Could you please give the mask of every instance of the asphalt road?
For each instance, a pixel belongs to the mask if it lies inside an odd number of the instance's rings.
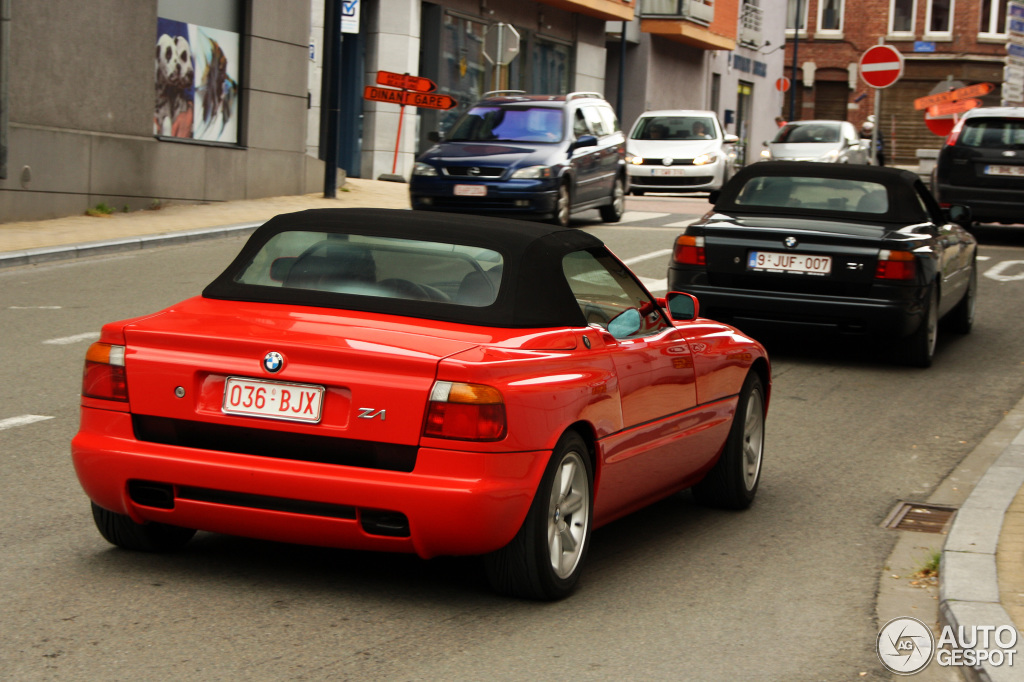
[[[1024,228],[981,229],[983,258],[976,329],[966,338],[941,334],[935,364],[928,370],[904,368],[870,344],[822,339],[765,338],[774,360],[774,391],[769,413],[763,478],[757,502],[743,514],[701,509],[684,493],[596,531],[586,573],[575,596],[555,604],[517,602],[490,594],[475,559],[432,559],[291,546],[201,533],[182,553],[158,556],[115,550],[99,537],[71,467],[68,444],[77,427],[77,404],[83,352],[104,322],[151,312],[200,291],[241,247],[234,239],[0,272],[0,382],[0,452],[4,466],[0,577],[0,680],[142,679],[299,680],[579,679],[588,680],[820,680],[889,679],[875,657],[875,590],[896,533],[878,527],[898,499],[923,499],[1024,394]],[[578,225],[599,235],[653,287],[663,278],[676,227],[706,210],[704,201],[646,197],[630,200],[627,222],[613,227],[582,219]]]

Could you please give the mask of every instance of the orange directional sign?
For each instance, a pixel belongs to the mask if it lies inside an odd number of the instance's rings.
[[[940,117],[945,115],[962,113],[974,108],[981,106],[981,101],[977,99],[966,99],[932,105],[927,108],[927,113],[934,117]]]
[[[408,105],[422,108],[443,109],[451,109],[459,103],[449,95],[414,92],[369,86],[364,88],[364,99],[392,103],[404,106]]]
[[[918,110],[926,109],[936,105],[982,96],[991,92],[994,88],[993,84],[989,83],[981,83],[945,92],[914,99],[914,108]],[[945,113],[957,113],[952,110]],[[960,111],[965,111],[968,109],[964,109]]]
[[[432,80],[424,77],[414,76],[385,71],[378,71],[376,79],[377,84],[386,86],[419,92],[433,92],[437,86]]]

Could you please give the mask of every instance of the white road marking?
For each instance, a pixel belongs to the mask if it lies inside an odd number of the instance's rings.
[[[32,310],[36,309],[41,310],[57,310],[62,309],[62,306],[50,305],[52,306],[8,306],[8,309],[13,310]]]
[[[627,211],[618,222],[621,223],[625,223],[660,218],[672,214],[666,213],[645,212],[639,211]]]
[[[45,340],[41,343],[52,345],[68,345],[85,341],[98,340],[100,336],[99,332],[89,332],[70,336]]]
[[[640,279],[649,292],[654,293],[658,293],[667,291],[667,278],[657,279],[645,278],[641,277]]]
[[[55,418],[51,416],[33,415],[21,415],[21,416],[0,420],[0,431],[14,427],[26,425],[37,422]]]
[[[685,228],[697,221],[695,218],[690,220],[682,221],[671,223],[664,225],[664,227],[679,228]]]
[[[1009,268],[1015,266],[1024,266],[1024,261],[1020,260],[1009,260],[998,263],[984,273],[985,276],[995,280],[1004,282],[1009,281],[1024,280],[1024,267],[1017,274],[1009,275],[1004,275],[1003,272]]]
[[[623,263],[628,266],[632,266],[633,264],[668,255],[672,254],[672,249],[664,249],[653,252],[651,252],[623,260]]]
[[[986,261],[991,259],[991,257],[989,256],[980,256],[980,255],[976,257],[977,260]]]

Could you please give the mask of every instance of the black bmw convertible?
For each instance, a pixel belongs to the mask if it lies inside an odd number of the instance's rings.
[[[751,334],[754,327],[827,330],[894,341],[907,364],[928,368],[933,361],[940,318],[954,333],[969,333],[973,322],[977,289],[977,242],[967,230],[971,220],[970,210],[960,205],[942,209],[916,174],[895,168],[802,162],[761,162],[745,167],[709,199],[715,207],[677,238],[668,270],[668,290],[692,293],[700,299],[702,316],[731,323]]]

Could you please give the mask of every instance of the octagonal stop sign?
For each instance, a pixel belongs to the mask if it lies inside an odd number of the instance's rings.
[[[520,35],[512,25],[501,22],[489,27],[484,35],[484,47],[483,52],[486,59],[497,66],[507,66],[520,52]]]
[[[876,88],[885,88],[894,84],[902,76],[904,65],[903,56],[899,51],[889,45],[876,45],[865,51],[860,58],[859,68],[862,79],[870,86]]]

